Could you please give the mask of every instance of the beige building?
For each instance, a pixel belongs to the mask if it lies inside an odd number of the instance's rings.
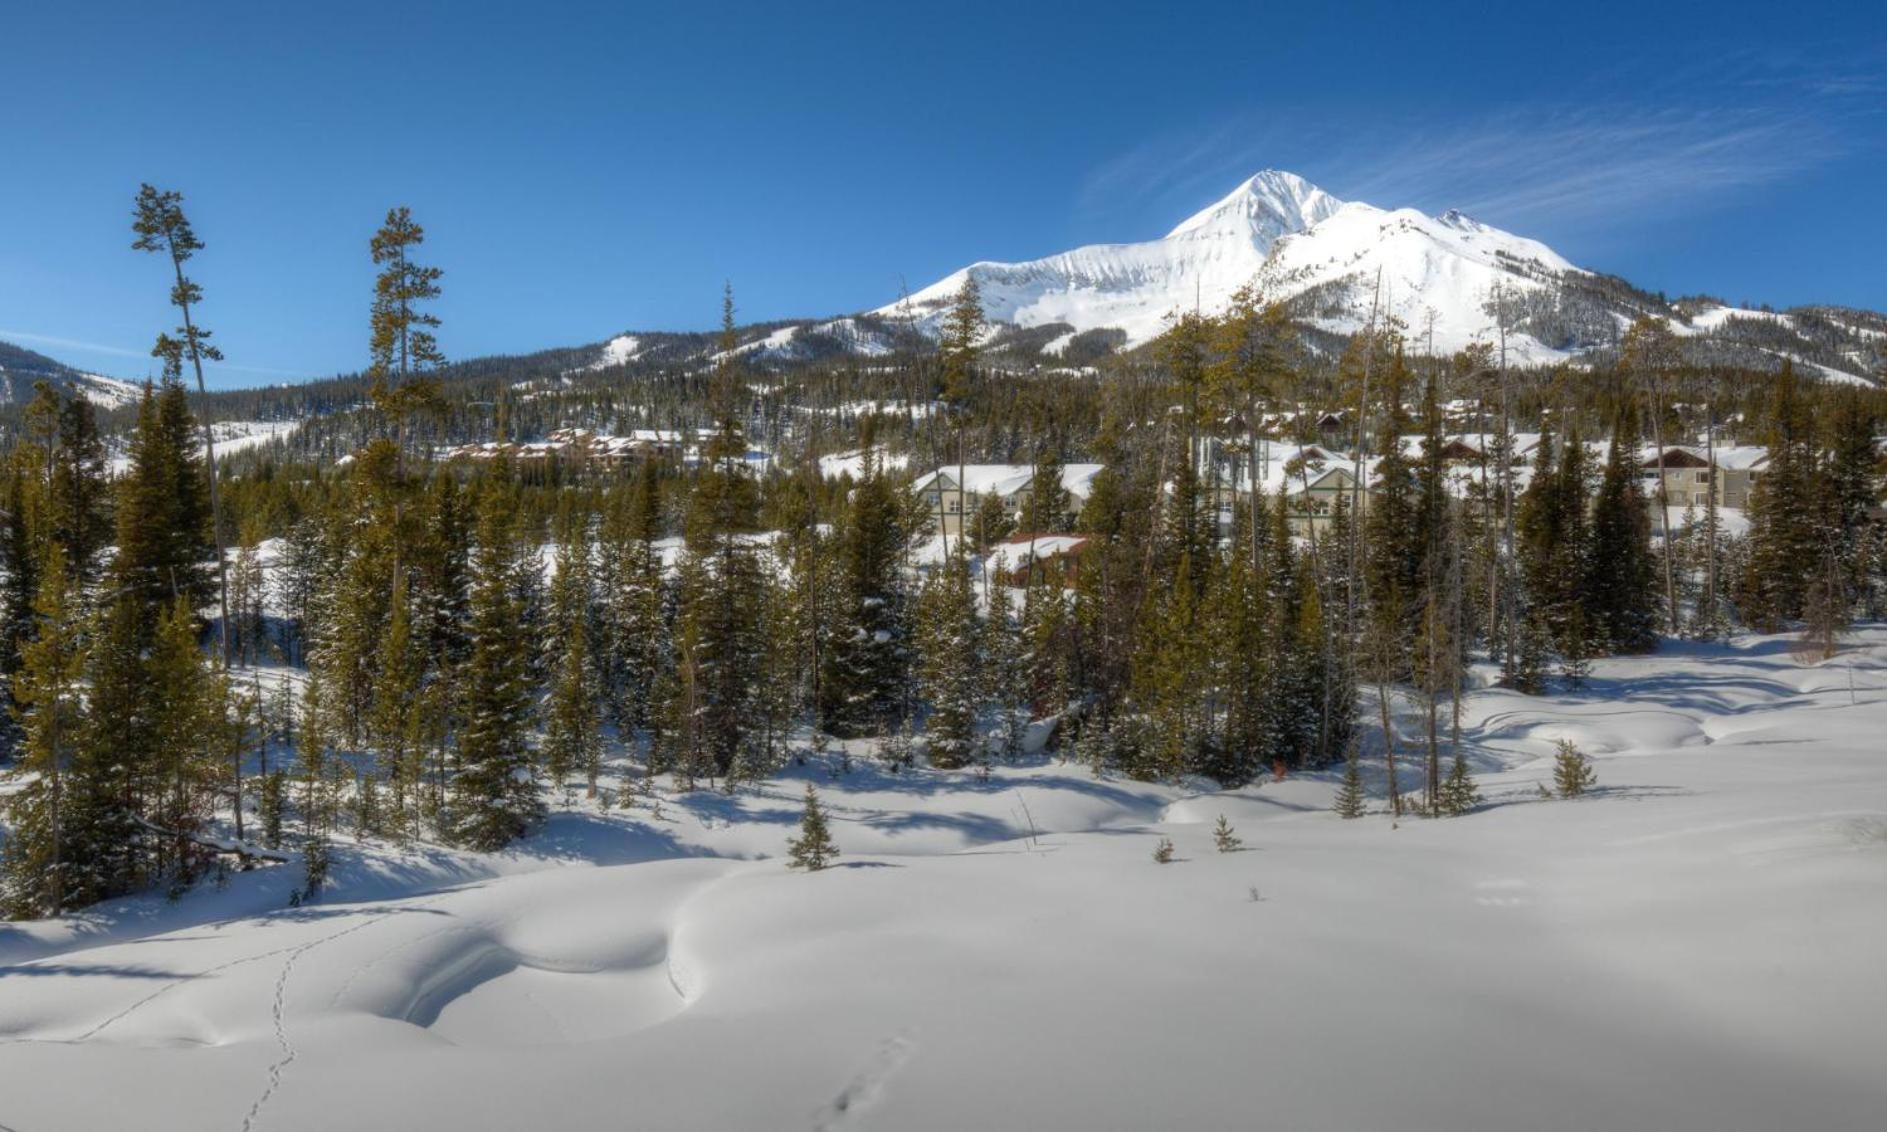
[[[962,533],[965,515],[978,509],[987,497],[1000,499],[1005,515],[1012,521],[1018,520],[1032,493],[1034,469],[1029,465],[970,464],[945,466],[918,478],[911,488],[921,496],[934,530],[941,518],[942,532],[953,537]],[[1065,464],[1062,469],[1062,485],[1071,498],[1071,510],[1079,511],[1091,493],[1094,479],[1105,467],[1096,463]]]
[[[1752,490],[1766,469],[1769,457],[1767,448],[1745,445],[1725,445],[1716,448],[1714,469],[1708,449],[1689,446],[1667,446],[1661,455],[1653,449],[1641,464],[1647,498],[1655,504],[1657,485],[1661,474],[1669,504],[1673,509],[1706,506],[1714,495],[1717,506],[1738,509],[1747,508]]]

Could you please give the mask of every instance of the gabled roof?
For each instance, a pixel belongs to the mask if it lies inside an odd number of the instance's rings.
[[[1710,466],[1710,450],[1697,446],[1672,446],[1666,447],[1662,464],[1655,448],[1647,447],[1641,451],[1641,468],[1706,468]],[[1727,470],[1746,470],[1759,469],[1768,462],[1769,453],[1766,447],[1753,445],[1724,445],[1714,448],[1716,467]]]
[[[941,482],[945,489],[960,487],[965,491],[979,495],[993,494],[1006,497],[1028,487],[1033,477],[1033,465],[989,464],[969,464],[961,467],[962,484],[958,484],[959,465],[948,465],[919,477],[912,485],[914,491],[928,490],[936,482]],[[1084,498],[1091,494],[1093,480],[1104,469],[1104,465],[1096,463],[1071,463],[1062,466],[1062,486],[1073,496]]]

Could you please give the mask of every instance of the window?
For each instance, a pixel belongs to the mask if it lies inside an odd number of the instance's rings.
[[[1710,481],[1709,471],[1698,471],[1695,476],[1695,482],[1699,484],[1708,484]]]

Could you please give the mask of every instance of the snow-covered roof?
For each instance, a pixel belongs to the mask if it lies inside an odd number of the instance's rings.
[[[1727,470],[1746,470],[1759,469],[1770,459],[1767,447],[1754,445],[1720,445],[1715,448],[1716,467]],[[1666,452],[1680,454],[1694,460],[1697,466],[1709,466],[1710,449],[1697,445],[1666,445]],[[1642,465],[1651,466],[1659,463],[1659,451],[1655,446],[1645,445],[1640,451]]]
[[[1089,541],[1085,536],[1070,534],[1018,535],[997,544],[985,558],[983,568],[986,573],[995,574],[1010,572],[1029,565],[1033,561],[1044,561],[1077,551]]]
[[[1747,470],[1761,467],[1769,460],[1769,452],[1766,447],[1753,445],[1739,445],[1723,446],[1716,446],[1715,455],[1717,465],[1721,468],[1729,470]]]
[[[1007,497],[1027,488],[1034,474],[1033,465],[991,464],[970,464],[962,466],[949,465],[921,476],[913,485],[913,491],[928,490],[940,477],[945,487],[958,486],[970,493]],[[1098,463],[1070,463],[1062,466],[1062,486],[1074,497],[1084,499],[1091,494],[1093,481],[1106,466]]]

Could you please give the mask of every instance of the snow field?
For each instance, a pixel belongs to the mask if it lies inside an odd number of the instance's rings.
[[[337,845],[335,886],[318,905],[281,909],[282,869],[253,873],[177,902],[129,901],[61,922],[0,927],[0,1123],[23,1132],[118,1127],[135,1111],[139,1128],[957,1129],[1038,1128],[1876,1129],[1887,1104],[1879,1034],[1887,993],[1877,962],[1887,906],[1887,630],[1876,627],[1828,666],[1797,668],[1783,638],[1744,638],[1731,647],[1671,644],[1661,656],[1600,661],[1585,692],[1536,698],[1484,689],[1464,704],[1463,735],[1488,805],[1459,820],[1390,819],[1383,810],[1381,752],[1366,759],[1375,812],[1349,823],[1328,813],[1336,775],[1302,775],[1226,793],[1108,780],[1053,762],[997,770],[990,782],[924,771],[894,776],[863,759],[840,777],[832,755],[741,794],[664,795],[660,814],[575,804],[510,854]],[[821,789],[842,854],[835,869],[797,875],[778,860],[797,818],[803,778]],[[1554,740],[1565,736],[1594,755],[1600,788],[1580,801],[1541,800]],[[1246,849],[1218,854],[1210,830],[1223,812]],[[1405,790],[1418,776],[1407,737],[1398,761]],[[1150,858],[1160,836],[1176,843],[1172,865]],[[1409,705],[1397,702],[1404,737],[1421,731]]]

